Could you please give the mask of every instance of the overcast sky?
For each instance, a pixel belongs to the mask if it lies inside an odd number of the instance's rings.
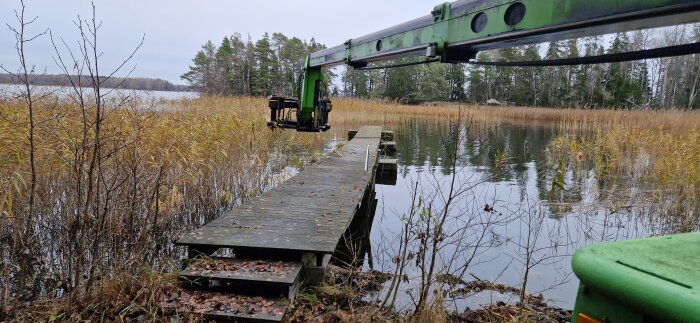
[[[103,22],[98,45],[104,53],[102,70],[112,68],[130,53],[139,42],[142,35],[146,35],[145,43],[133,60],[137,67],[132,76],[161,78],[177,83],[183,83],[179,76],[186,71],[194,55],[208,39],[218,45],[223,37],[238,32],[258,38],[265,32],[278,32],[308,40],[313,37],[318,41],[329,46],[342,44],[345,40],[367,34],[429,13],[438,1],[414,0],[356,0],[350,1],[328,0],[250,0],[246,1],[204,0],[195,1],[175,0],[95,0],[98,19]],[[51,27],[54,37],[62,36],[73,44],[76,40],[76,29],[73,23],[79,14],[88,19],[90,12],[90,0],[25,0],[28,17],[38,17],[36,23],[32,25],[30,31],[35,33]],[[20,8],[19,0],[0,0],[0,64],[11,70],[17,69],[17,58],[14,48],[14,37],[4,24],[17,25],[13,10]],[[46,69],[48,73],[59,73],[52,59],[55,53],[47,36],[38,39],[27,48],[29,62],[40,71]]]

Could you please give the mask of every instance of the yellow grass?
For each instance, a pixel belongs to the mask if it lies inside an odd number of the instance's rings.
[[[530,124],[542,124],[555,125],[563,129],[606,129],[617,126],[624,125],[670,132],[683,132],[689,129],[697,129],[700,124],[700,112],[693,112],[676,110],[668,111],[591,110],[585,109],[559,109],[530,107],[496,106],[445,104],[414,106],[402,105],[390,102],[343,99],[336,99],[331,117],[332,124],[370,124],[383,123],[388,124],[411,119],[444,119],[448,117],[456,117],[461,106],[463,115],[470,117],[479,122],[508,122]]]
[[[24,269],[17,265],[25,246],[36,247],[36,258],[51,254],[51,272],[71,290],[80,290],[92,274],[108,276],[130,271],[144,264],[162,266],[163,250],[167,250],[171,240],[182,231],[211,219],[225,209],[269,187],[275,171],[318,153],[325,135],[268,130],[264,125],[269,112],[265,98],[202,98],[193,100],[162,101],[132,100],[118,110],[109,109],[101,131],[99,178],[91,179],[101,190],[101,196],[85,202],[87,171],[85,161],[91,159],[95,133],[94,123],[82,121],[83,109],[70,102],[40,104],[37,108],[37,205],[35,214],[28,220],[29,159],[27,113],[22,101],[0,101],[0,243],[13,249],[0,255],[0,294],[4,293]],[[576,167],[580,155],[594,164],[597,173],[612,178],[635,178],[674,194],[680,201],[672,205],[682,208],[670,214],[697,215],[700,183],[700,113],[681,111],[639,111],[558,109],[464,105],[460,114],[479,124],[503,123],[544,124],[561,130],[562,135],[547,148],[553,159],[565,160],[567,167]],[[388,102],[336,99],[330,119],[335,131],[342,137],[347,129],[365,124],[385,125],[390,128],[412,120],[442,121],[458,116],[460,105],[406,106]],[[94,106],[87,106],[87,116],[94,114]]]
[[[309,159],[320,151],[323,137],[287,131],[270,131],[266,126],[259,100],[245,99],[205,98],[172,102],[152,102],[136,99],[114,110],[116,101],[108,103],[101,127],[99,145],[96,144],[95,107],[91,105],[84,110],[72,103],[43,102],[36,107],[36,148],[37,184],[34,214],[29,214],[30,174],[27,110],[20,101],[0,103],[0,243],[4,249],[0,256],[0,295],[35,290],[46,283],[60,282],[70,293],[78,293],[104,281],[100,277],[132,272],[143,266],[168,267],[173,255],[171,241],[184,231],[212,219],[223,211],[269,187],[276,178],[275,173],[290,164],[298,165],[300,159]],[[35,272],[36,268],[53,273],[49,282]],[[0,298],[0,314],[6,306],[7,298]],[[90,177],[91,160],[98,155],[93,173]]]

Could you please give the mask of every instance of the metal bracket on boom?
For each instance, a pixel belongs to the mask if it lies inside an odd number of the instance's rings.
[[[326,131],[330,129],[328,122],[328,116],[332,109],[332,102],[328,99],[323,99],[319,100],[318,104],[314,109],[311,122],[298,122],[301,111],[298,98],[289,98],[278,96],[271,96],[268,101],[268,106],[270,109],[270,120],[266,124],[271,128],[296,129],[297,131],[312,132]],[[292,118],[293,115],[297,118]]]
[[[321,67],[311,67],[309,63],[308,56],[302,76],[300,92],[298,98],[291,98],[276,96],[269,97],[268,107],[270,108],[270,120],[267,125],[272,128],[281,128],[296,129],[297,131],[312,132],[326,131],[330,129],[330,125],[328,125],[328,115],[332,109],[332,103],[326,96],[327,91]]]

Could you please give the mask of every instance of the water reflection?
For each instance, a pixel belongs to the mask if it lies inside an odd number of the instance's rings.
[[[628,184],[606,181],[597,177],[590,163],[571,164],[547,157],[548,145],[563,133],[554,127],[505,124],[474,124],[468,127],[443,121],[425,121],[415,120],[395,127],[400,178],[395,186],[377,185],[377,213],[371,233],[374,264],[379,270],[392,271],[396,264],[397,248],[410,207],[413,187],[419,182],[419,196],[434,194],[437,187],[446,187],[453,174],[451,166],[454,156],[447,147],[454,147],[455,142],[459,142],[455,176],[461,184],[472,187],[460,199],[452,210],[447,225],[448,231],[464,240],[447,246],[440,250],[438,267],[451,273],[468,261],[467,277],[496,281],[520,288],[527,267],[528,282],[526,290],[531,293],[541,293],[556,305],[565,308],[573,308],[578,282],[571,272],[570,257],[579,248],[597,242],[631,239],[676,232],[678,227],[670,220],[651,216],[653,208],[632,200],[610,200],[619,191],[636,190]],[[491,293],[480,293],[471,297],[447,299],[458,311],[497,301],[514,301],[514,296]],[[408,293],[420,279],[420,272],[414,265],[406,269],[410,283],[403,285]],[[411,297],[406,297],[397,304],[398,309],[411,307]],[[485,238],[476,242],[469,239],[485,234]]]

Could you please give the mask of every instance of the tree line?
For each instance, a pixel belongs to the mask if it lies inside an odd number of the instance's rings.
[[[136,77],[120,78],[112,78],[102,77],[103,82],[101,86],[105,88],[114,88],[135,90],[156,91],[190,91],[190,87],[183,85],[177,85],[165,80],[160,79]],[[28,76],[29,83],[33,85],[44,86],[49,86],[72,87],[71,78],[74,82],[86,85],[91,87],[91,80],[86,75],[80,76],[81,80],[78,82],[78,76],[74,75],[69,76],[62,74],[58,75],[46,74],[33,74]],[[15,84],[22,83],[13,74],[0,74],[0,84]]]
[[[348,68],[336,75],[333,70],[326,71],[331,94],[349,97],[387,99],[408,103],[439,101],[455,101],[483,103],[490,99],[519,105],[557,107],[611,108],[676,108],[697,109],[700,105],[700,54],[677,57],[607,64],[553,67],[501,67],[466,64],[430,64],[378,70],[356,70]],[[209,40],[195,56],[189,71],[181,76],[201,93],[217,95],[244,95],[265,96],[274,94],[296,96],[298,81],[307,54],[326,47],[312,40],[308,42],[276,33],[269,37],[267,33],[253,44],[250,35],[245,42],[239,34],[224,38],[218,48]],[[477,61],[522,61],[570,58],[625,52],[700,41],[700,24],[695,24],[631,32],[507,48],[478,53]],[[414,61],[422,58],[405,58],[378,63],[388,65]]]
[[[191,87],[206,95],[237,95],[268,96],[274,94],[290,96],[295,96],[299,83],[299,76],[303,69],[304,60],[308,54],[326,48],[323,44],[317,43],[312,37],[309,42],[295,37],[290,38],[281,33],[266,34],[254,43],[250,35],[245,40],[239,32],[229,36],[225,36],[218,47],[210,41],[206,42],[193,58],[189,71],[183,74],[181,78],[189,83]],[[330,79],[335,76],[329,73]]]

